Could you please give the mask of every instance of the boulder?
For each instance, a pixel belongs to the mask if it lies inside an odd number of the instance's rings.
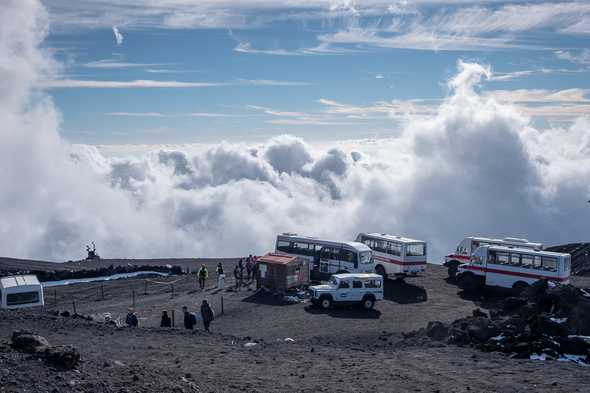
[[[520,295],[520,297],[529,300],[533,301],[537,301],[545,294],[548,287],[548,282],[545,278],[537,281],[525,289]]]
[[[590,343],[580,337],[574,336],[567,337],[556,337],[555,340],[560,346],[560,352],[564,354],[579,355],[586,355],[590,354]]]
[[[467,328],[467,331],[471,340],[477,342],[482,343],[486,342],[493,337],[497,336],[500,331],[489,319],[485,318],[474,318]]]
[[[555,318],[553,318],[548,314],[544,313],[537,316],[536,320],[531,323],[531,328],[533,332],[538,335],[544,335],[560,337],[566,337],[570,333],[565,321],[561,321]]]
[[[472,314],[474,318],[475,317],[488,318],[488,315],[484,312],[478,308],[474,310],[473,310]]]
[[[584,298],[579,301],[575,307],[570,313],[567,324],[571,332],[578,335],[590,336],[590,301]]]
[[[80,359],[80,355],[76,348],[72,346],[55,346],[57,347],[52,347],[46,350],[44,356],[47,363],[55,367],[68,370],[73,369],[78,363]]]
[[[434,340],[441,341],[445,339],[447,335],[449,330],[447,326],[445,326],[442,322],[438,321],[430,321],[427,326],[426,331],[427,336]]]
[[[27,331],[14,331],[12,335],[12,347],[17,350],[22,352],[34,354],[37,353],[44,353],[46,349],[50,348],[49,342],[43,337],[32,333]]]
[[[503,311],[507,313],[511,313],[515,312],[527,304],[527,300],[522,298],[516,297],[507,297],[504,301],[502,307]]]

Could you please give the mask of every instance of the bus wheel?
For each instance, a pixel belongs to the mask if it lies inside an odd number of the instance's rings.
[[[374,308],[375,302],[374,298],[371,296],[366,296],[363,298],[362,305],[365,310],[370,310]]]
[[[384,267],[381,265],[379,265],[375,267],[375,272],[380,275],[385,279],[387,279],[387,274]]]
[[[466,273],[459,276],[458,279],[460,287],[466,292],[469,293],[476,293],[479,289],[479,283],[477,279],[474,274],[470,273]]]
[[[516,281],[512,286],[512,288],[516,295],[520,295],[523,291],[527,289],[529,285],[525,282],[521,281]]]
[[[448,275],[450,279],[455,280],[457,275],[459,263],[458,261],[452,261],[448,263]]]
[[[320,305],[323,309],[327,309],[331,308],[332,304],[332,300],[331,297],[327,296],[324,296],[320,298]]]

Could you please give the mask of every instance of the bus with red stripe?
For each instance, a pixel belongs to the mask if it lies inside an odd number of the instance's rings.
[[[427,264],[427,245],[424,241],[381,233],[360,233],[357,237],[356,241],[367,245],[373,252],[373,260],[376,273],[382,275],[383,277],[396,276],[416,275],[417,273],[424,272]]]
[[[462,240],[457,247],[454,253],[445,256],[444,266],[448,267],[448,274],[451,279],[454,279],[459,265],[470,261],[471,256],[480,246],[491,245],[499,245],[517,247],[538,250],[543,250],[543,244],[531,242],[526,239],[507,237],[501,239],[474,236],[470,236]]]
[[[567,284],[570,278],[571,260],[570,254],[536,250],[529,248],[521,248],[492,245],[480,246],[472,255],[469,262],[459,265],[456,278],[460,287],[466,291],[473,292],[486,286],[509,288],[519,293],[535,282],[542,279]]]

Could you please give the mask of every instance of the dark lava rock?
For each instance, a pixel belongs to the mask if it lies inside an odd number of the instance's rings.
[[[46,362],[54,366],[62,369],[69,370],[73,369],[78,363],[80,359],[80,355],[76,348],[72,346],[55,346],[57,347],[52,347],[46,350],[44,355]]]
[[[488,315],[484,312],[478,308],[474,310],[473,311],[472,315],[477,318],[479,317],[484,318],[488,318]]]
[[[60,315],[60,316],[65,317],[70,317],[70,312],[66,310],[66,311],[61,312]]]
[[[554,318],[552,319],[550,315],[544,313],[539,315],[538,315],[536,319],[531,325],[532,330],[536,333],[540,335],[547,335],[561,337],[565,337],[569,335],[569,330],[565,324],[559,322]]]
[[[471,323],[467,329],[469,336],[476,341],[482,343],[487,341],[491,338],[499,334],[499,330],[489,319],[485,318],[473,318]]]
[[[445,326],[442,322],[438,321],[430,321],[427,326],[426,331],[427,336],[434,340],[441,341],[445,339],[447,335],[449,330],[447,326]]]
[[[590,354],[590,343],[583,339],[579,337],[573,336],[568,337],[558,337],[554,340],[559,343],[561,352],[566,354],[579,355],[586,355]]]
[[[25,331],[14,331],[12,337],[12,347],[17,350],[22,352],[34,354],[37,353],[43,353],[46,349],[50,348],[50,344],[44,337]]]
[[[509,297],[504,300],[502,307],[503,311],[507,313],[511,313],[514,312],[518,310],[527,304],[527,300],[522,298],[514,297]]]
[[[572,311],[568,319],[568,326],[574,334],[590,336],[590,302],[584,298],[580,300],[576,306]]]

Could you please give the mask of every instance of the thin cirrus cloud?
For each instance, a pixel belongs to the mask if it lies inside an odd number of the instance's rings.
[[[281,86],[286,87],[307,86],[312,84],[308,82],[271,80],[260,79],[254,80],[248,80],[242,79],[232,82],[189,82],[169,80],[168,81],[146,80],[115,81],[109,80],[87,80],[65,79],[56,79],[43,81],[37,84],[37,87],[48,89],[83,88],[96,89],[147,88],[197,88],[216,87],[239,86]]]
[[[158,112],[110,112],[105,114],[109,116],[126,117],[187,117],[219,118],[236,117],[246,116],[247,115],[231,114],[226,113],[204,112],[179,113],[177,114],[169,114]]]
[[[171,63],[137,63],[121,61],[117,59],[103,59],[84,63],[82,66],[86,68],[103,69],[112,69],[135,68],[151,67],[175,65]]]

